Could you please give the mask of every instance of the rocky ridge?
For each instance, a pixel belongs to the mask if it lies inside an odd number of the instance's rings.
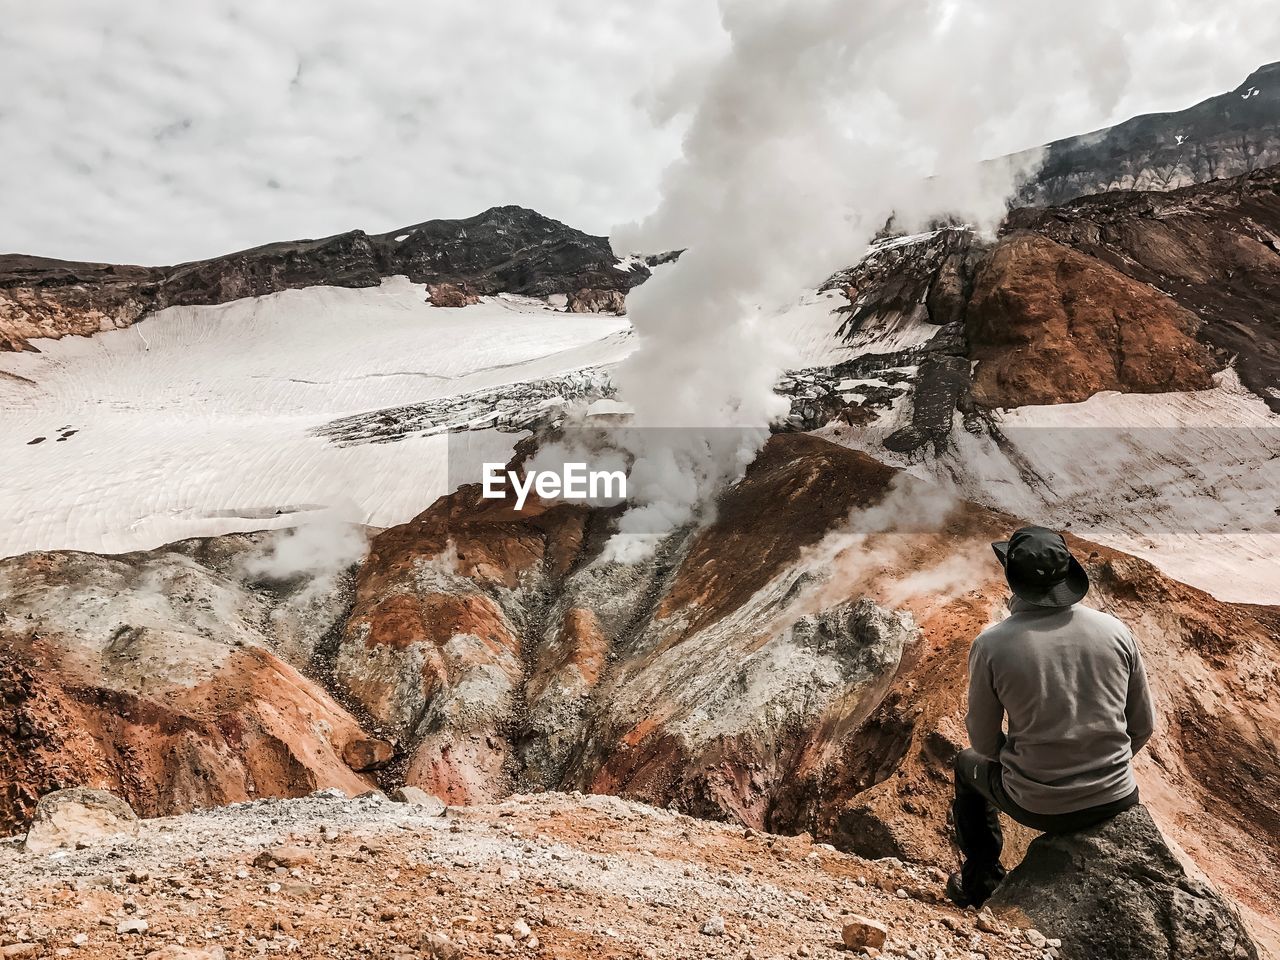
[[[1105,129],[1053,142],[1040,149],[1043,164],[1020,192],[1020,203],[1034,205],[1055,204],[1088,195],[1120,190],[1164,191],[1217,179],[1235,177],[1280,162],[1280,63],[1271,63],[1253,72],[1235,89],[1180,111],[1143,115]]]
[[[606,238],[590,236],[525,208],[505,205],[464,220],[433,220],[375,236],[356,230],[322,239],[275,243],[232,254],[170,267],[150,267],[76,263],[19,255],[0,256],[0,350],[30,349],[30,339],[94,333],[128,326],[149,314],[169,306],[212,304],[310,286],[375,287],[383,277],[402,275],[435,288],[435,302],[458,307],[480,296],[507,293],[543,297],[563,295],[572,299],[571,308],[621,310],[621,294],[648,277],[651,271],[642,258],[617,259]]]
[[[0,562],[0,763],[7,773],[0,794],[0,829],[27,822],[41,794],[61,786],[88,785],[110,789],[144,815],[154,816],[267,795],[290,796],[329,786],[359,793],[373,784],[363,772],[380,741],[324,689],[324,638],[337,627],[349,605],[350,578],[341,571],[310,571],[283,578],[257,571],[254,561],[267,555],[276,535],[235,535],[204,541],[189,541],[149,552],[108,557],[77,553],[33,553]]]
[[[859,356],[829,369],[806,371],[825,402],[814,406],[819,415],[863,424],[905,391],[910,391],[908,424],[883,442],[899,454],[946,447],[958,413],[973,431],[987,430],[985,411],[1026,405],[1082,402],[1098,392],[1157,393],[1208,389],[1214,375],[1231,363],[1247,388],[1280,413],[1280,333],[1271,307],[1280,295],[1280,166],[1239,177],[1162,193],[1113,192],[1042,210],[1014,210],[995,241],[984,241],[962,228],[947,227],[919,236],[895,238],[879,243],[862,262],[830,279],[826,288],[843,290],[849,299],[839,332]],[[811,430],[816,424],[802,416],[796,424]]]

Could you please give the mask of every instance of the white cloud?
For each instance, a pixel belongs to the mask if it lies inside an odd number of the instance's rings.
[[[378,232],[434,216],[466,216],[497,203],[520,203],[599,234],[654,208],[661,170],[677,156],[682,126],[656,128],[645,110],[658,83],[675,74],[695,86],[701,73],[681,67],[722,52],[725,41],[712,0],[650,0],[644,4],[572,0],[475,0],[469,3],[312,0],[304,4],[265,0],[103,3],[90,0],[5,1],[0,13],[0,249],[82,259],[161,263],[212,255],[270,240],[324,235],[356,227]],[[1088,41],[1089,56],[1070,64],[1057,57],[1037,81],[1058,91],[1052,110],[990,125],[993,152],[1076,132],[1143,110],[1176,108],[1232,86],[1259,63],[1280,58],[1279,27],[1270,0],[1237,0],[1225,5],[1156,0],[1117,4],[1112,15],[1095,19],[1096,5],[1027,0],[1001,29],[1007,38],[1000,55],[1022,65],[1041,57],[1046,23]],[[921,61],[939,97],[964,89],[964,78]],[[962,20],[979,8],[954,1],[934,5],[933,13]]]
[[[357,227],[380,232],[428,218],[471,215],[490,206],[515,202],[602,234],[618,216],[649,207],[663,163],[677,151],[679,130],[654,128],[637,96],[674,65],[715,47],[719,33],[713,5],[699,0],[658,0],[640,6],[576,0],[448,3],[204,0],[191,2],[56,0],[39,4],[6,3],[0,38],[0,138],[0,249],[80,259],[171,263],[281,239],[322,236]]]

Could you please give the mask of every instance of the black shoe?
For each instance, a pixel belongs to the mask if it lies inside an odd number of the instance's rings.
[[[960,871],[950,873],[945,886],[945,896],[958,907],[962,909],[973,904],[962,887],[962,880]]]
[[[961,909],[971,906],[979,909],[995,891],[1006,875],[1005,869],[998,864],[994,867],[966,878],[963,871],[954,872],[949,875],[945,889],[946,896]]]

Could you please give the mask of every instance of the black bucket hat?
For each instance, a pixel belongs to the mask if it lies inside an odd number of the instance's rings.
[[[1014,595],[1031,604],[1048,608],[1067,607],[1081,600],[1090,588],[1086,571],[1072,555],[1060,533],[1041,527],[1018,528],[1007,541],[993,543],[992,547],[1005,571],[1007,581]]]

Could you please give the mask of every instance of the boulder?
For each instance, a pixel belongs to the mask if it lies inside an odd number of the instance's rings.
[[[1236,909],[1206,883],[1190,878],[1143,806],[1139,805],[1100,825],[1074,834],[1042,835],[1032,842],[1022,863],[1007,876],[987,905],[1012,924],[1036,928],[1048,937],[1061,939],[1061,960],[1257,960],[1259,954]]]
[[[456,945],[444,934],[437,932],[429,932],[422,937],[420,947],[424,956],[430,960],[460,960],[463,956],[462,950]]]
[[[406,785],[398,788],[392,792],[391,799],[397,802],[411,804],[425,808],[428,815],[440,816],[445,813],[446,805],[442,800],[418,787]]]
[[[886,926],[876,921],[855,915],[842,927],[842,941],[849,950],[861,950],[865,948],[879,949],[883,947],[887,939],[888,931]]]
[[[101,790],[77,787],[50,792],[40,799],[23,847],[28,853],[45,854],[61,848],[74,849],[91,845],[112,836],[123,834],[136,835],[139,819],[128,803],[111,793]]]
[[[581,289],[567,295],[566,311],[572,313],[601,313],[617,315],[626,315],[625,291],[613,289]]]
[[[270,869],[281,867],[289,869],[313,866],[318,862],[314,853],[304,848],[285,845],[263,850],[256,855],[253,861],[255,867]]]
[[[384,740],[368,738],[355,738],[348,742],[343,749],[343,759],[354,771],[365,772],[380,769],[388,764],[394,758],[394,747]]]
[[[454,308],[459,308],[479,303],[479,297],[468,286],[451,283],[427,284],[427,291],[432,305],[437,307]]]

